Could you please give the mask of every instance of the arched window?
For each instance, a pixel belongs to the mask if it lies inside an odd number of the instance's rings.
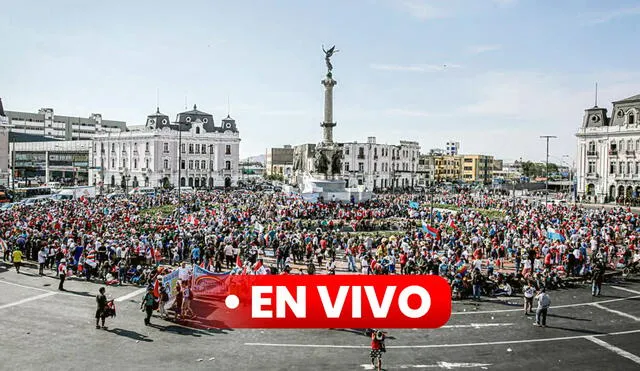
[[[635,115],[633,111],[630,111],[628,115],[628,124],[635,124]]]
[[[180,184],[181,186],[185,186],[186,185],[186,181],[184,177],[183,176],[180,180]]]
[[[591,152],[595,152],[595,143],[594,141],[590,141],[588,145],[588,151]]]
[[[628,140],[627,141],[627,149],[628,151],[632,151],[634,150],[634,146],[633,146],[634,144],[632,140],[630,139]]]

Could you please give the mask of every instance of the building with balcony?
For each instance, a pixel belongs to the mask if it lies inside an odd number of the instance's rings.
[[[93,140],[91,170],[89,178],[90,184],[112,188],[124,188],[141,186],[164,187],[181,185],[196,188],[231,187],[236,186],[241,174],[239,167],[239,147],[240,139],[235,120],[228,116],[221,120],[221,125],[215,125],[213,115],[198,110],[195,104],[193,110],[179,113],[174,123],[158,109],[147,118],[145,127],[141,130],[96,135]]]
[[[485,155],[461,155],[461,177],[464,182],[473,183],[491,184],[493,179],[494,165],[494,160],[493,156]]]
[[[585,202],[603,203],[616,200],[636,198],[640,196],[640,128],[639,124],[640,114],[640,94],[613,103],[612,114],[608,116],[607,109],[596,106],[586,109],[581,127],[576,135],[578,140],[577,157],[577,196]]]
[[[460,146],[460,142],[456,141],[449,141],[447,142],[446,143],[445,154],[450,155],[457,155],[459,154]]]
[[[9,164],[9,134],[10,128],[8,119],[4,111],[1,98],[0,100],[0,186],[8,186],[10,177]]]
[[[420,145],[413,141],[400,141],[399,145],[377,143],[375,137],[369,137],[366,143],[352,142],[341,144],[343,153],[343,168],[342,175],[347,187],[363,186],[369,190],[416,187],[419,183],[418,169]]]
[[[59,140],[90,140],[97,134],[113,132],[122,132],[127,130],[126,122],[122,121],[109,120],[103,119],[101,114],[94,113],[87,117],[55,115],[53,108],[40,108],[37,113],[12,111],[6,111],[6,116],[11,126],[11,132],[38,136],[42,136]]]

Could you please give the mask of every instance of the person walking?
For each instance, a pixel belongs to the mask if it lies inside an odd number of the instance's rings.
[[[382,371],[382,353],[386,352],[386,347],[384,342],[385,338],[385,334],[380,330],[371,332],[371,349],[370,353],[371,363],[374,368],[378,371]]]
[[[546,320],[548,309],[551,304],[551,300],[549,296],[546,292],[546,288],[542,288],[541,290],[535,298],[538,300],[538,304],[536,312],[536,319],[533,325],[537,326],[546,327]]]
[[[66,278],[67,269],[66,264],[66,258],[65,260],[64,258],[60,260],[60,265],[59,263],[58,268],[59,283],[58,290],[60,291],[65,291],[64,286],[64,282]]]
[[[142,300],[140,308],[142,310],[147,314],[144,320],[145,325],[148,326],[150,325],[150,321],[154,308],[156,300],[153,294],[153,287],[148,287],[145,295]]]
[[[475,268],[473,274],[472,273],[473,295],[473,299],[479,301],[480,301],[481,295],[481,290],[483,279],[482,273],[481,272],[479,268]]]
[[[99,321],[101,320],[102,325],[102,329],[108,329],[105,325],[106,310],[107,304],[107,298],[105,294],[105,289],[106,288],[102,287],[99,289],[99,293],[96,297],[97,308],[95,316],[96,322],[96,329],[100,329]]]
[[[535,294],[535,290],[530,281],[528,281],[523,289],[524,295],[524,310],[525,316],[531,313],[533,313],[532,309],[534,296]]]
[[[592,296],[600,296],[602,283],[604,279],[604,274],[605,266],[600,259],[596,264],[595,268],[593,272],[592,281]]]
[[[47,261],[47,253],[44,246],[39,250],[37,257],[38,258],[39,270],[39,275],[44,275],[44,268]]]
[[[21,273],[20,272],[20,267],[22,262],[23,254],[21,250],[17,248],[13,251],[12,255],[13,263],[15,267],[17,274]]]

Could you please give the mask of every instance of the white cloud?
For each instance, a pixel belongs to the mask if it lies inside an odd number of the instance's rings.
[[[307,114],[307,112],[302,110],[273,110],[271,111],[265,111],[261,112],[262,115],[273,116],[302,116]]]
[[[457,64],[444,64],[440,65],[430,64],[419,64],[407,65],[385,64],[372,64],[369,66],[373,69],[387,71],[417,72],[435,72],[444,71],[448,69],[455,69],[463,67]]]
[[[472,46],[468,48],[468,51],[473,54],[477,54],[494,51],[499,50],[503,47],[502,46],[497,44],[489,44],[485,45],[478,45]]]
[[[431,117],[440,116],[439,114],[426,111],[395,108],[393,109],[384,110],[384,114],[391,116],[415,117]]]
[[[412,16],[416,18],[421,20],[438,19],[447,17],[450,13],[446,10],[438,7],[436,7],[430,2],[426,0],[397,0],[395,3],[402,9],[407,12]]]
[[[591,17],[590,23],[597,24],[606,23],[618,18],[631,16],[635,16],[640,15],[640,6],[636,6],[634,7],[615,9],[607,12],[603,11],[599,12]]]

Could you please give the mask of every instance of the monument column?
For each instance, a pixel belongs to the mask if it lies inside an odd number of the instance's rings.
[[[337,126],[333,121],[333,88],[338,82],[332,78],[331,73],[328,73],[326,78],[322,82],[325,88],[324,113],[324,119],[321,125],[323,128],[323,144],[333,144],[333,127]]]

